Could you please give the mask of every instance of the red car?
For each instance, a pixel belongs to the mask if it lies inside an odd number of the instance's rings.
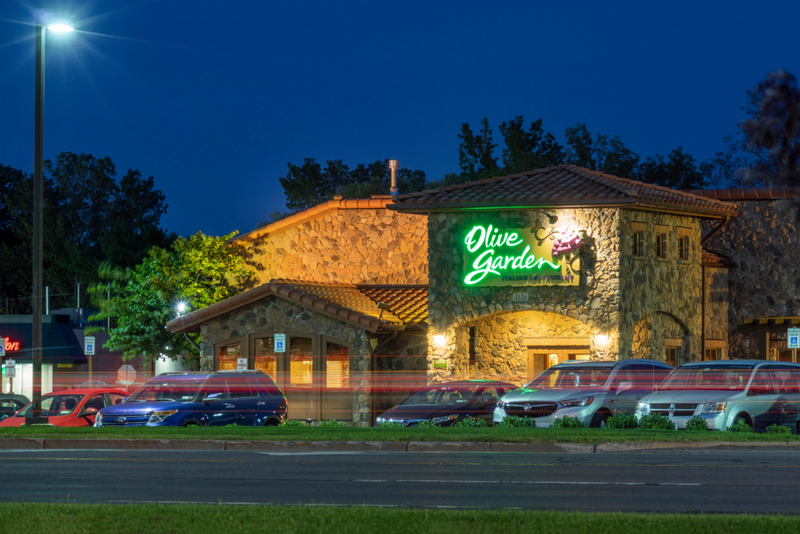
[[[122,390],[110,388],[76,389],[49,393],[42,396],[42,416],[49,417],[49,423],[58,427],[70,427],[93,426],[96,414],[101,408],[121,403],[129,394]],[[15,415],[0,421],[0,427],[20,427],[25,421],[25,416],[32,410],[32,404],[28,404]]]

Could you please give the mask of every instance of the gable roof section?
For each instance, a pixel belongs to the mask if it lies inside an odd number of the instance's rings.
[[[365,286],[286,280],[273,280],[268,283],[168,322],[166,327],[173,333],[198,332],[201,325],[248,305],[272,296],[287,300],[374,333],[408,330],[425,331],[427,326],[428,285],[373,285]],[[387,304],[391,310],[382,312],[377,306],[378,302]]]
[[[614,176],[569,165],[562,165],[524,173],[487,179],[399,196],[396,202],[389,209],[406,212],[454,211],[485,208],[532,208],[625,207],[685,213],[713,217],[733,216],[737,213],[737,205],[685,192]]]
[[[735,263],[728,257],[703,248],[702,251],[702,264],[706,266],[715,267],[731,268],[735,266]]]

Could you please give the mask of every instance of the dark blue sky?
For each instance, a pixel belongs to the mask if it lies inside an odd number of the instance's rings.
[[[457,137],[462,121],[475,126],[486,115],[499,139],[498,123],[522,114],[528,121],[542,117],[545,128],[563,140],[564,128],[584,121],[592,132],[616,135],[641,155],[665,154],[679,145],[702,161],[723,148],[722,137],[735,131],[747,90],[779,67],[800,75],[795,33],[800,15],[800,2],[668,1],[603,2],[335,1],[66,1],[0,0],[0,163],[33,171],[34,28],[32,10],[45,6],[55,12],[74,13],[79,33],[47,37],[45,158],[67,151],[112,157],[120,174],[136,167],[166,194],[169,210],[162,223],[179,234],[247,232],[272,211],[286,209],[278,178],[286,174],[286,163],[340,158],[351,167],[392,156],[407,167],[424,170],[430,180],[458,170]]]

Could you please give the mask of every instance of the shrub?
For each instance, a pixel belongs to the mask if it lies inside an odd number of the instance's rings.
[[[511,416],[506,416],[501,422],[496,424],[495,426],[500,427],[519,427],[536,428],[536,422],[534,418],[527,417]]]
[[[731,432],[742,432],[746,433],[753,432],[753,428],[742,419],[738,420],[726,429]]]
[[[662,430],[676,430],[675,424],[667,417],[660,414],[648,414],[643,416],[639,421],[639,429]]]
[[[708,431],[707,421],[701,417],[697,416],[692,416],[687,423],[686,428],[687,431]]]
[[[488,425],[485,420],[472,417],[467,417],[462,420],[455,423],[453,426],[458,427],[487,427]]]
[[[618,414],[606,419],[605,428],[610,429],[634,429],[638,428],[639,424],[634,414]]]
[[[771,425],[766,428],[766,432],[769,434],[786,435],[790,435],[791,431],[788,427],[780,425]]]
[[[349,426],[345,422],[341,421],[330,420],[326,420],[320,422],[318,426],[326,428],[339,428]]]
[[[306,422],[305,421],[295,420],[286,420],[280,424],[280,426],[287,427],[303,427],[308,426]]]
[[[380,425],[381,428],[404,428],[403,424],[399,422],[382,422]]]
[[[418,427],[421,428],[435,428],[439,425],[436,425],[433,421],[429,420],[424,420],[426,421],[421,421],[418,423]]]
[[[551,428],[564,428],[575,429],[586,428],[586,424],[582,421],[574,417],[565,416],[561,418],[556,418],[552,424],[551,423]]]

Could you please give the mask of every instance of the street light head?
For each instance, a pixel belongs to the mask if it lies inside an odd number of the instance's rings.
[[[182,314],[183,313],[186,311],[186,304],[183,302],[179,302],[176,307],[178,314]]]
[[[53,24],[47,26],[47,29],[59,33],[66,33],[74,31],[74,28],[68,25],[64,24]]]

